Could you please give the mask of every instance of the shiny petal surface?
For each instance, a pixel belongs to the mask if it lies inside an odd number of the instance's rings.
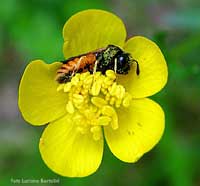
[[[64,43],[63,50],[65,58],[67,58],[89,52],[105,47],[110,44],[121,46],[124,44],[126,36],[126,31],[123,23],[120,18],[113,14],[102,10],[90,9],[92,10],[88,10],[82,11],[74,15],[68,20],[64,26],[63,31]]]
[[[30,123],[34,125],[42,125],[54,120],[65,114],[65,107],[67,100],[66,94],[61,92],[57,92],[57,88],[58,84],[55,80],[56,72],[58,68],[59,68],[61,64],[60,62],[56,62],[52,64],[46,64],[40,60],[35,60],[30,63],[26,68],[21,80],[19,88],[19,98],[18,102],[20,110],[25,120]]]
[[[118,111],[119,127],[117,130],[113,130],[110,126],[104,128],[106,140],[109,147],[113,154],[118,158],[123,161],[128,162],[134,162],[138,160],[142,155],[153,148],[157,144],[161,137],[163,133],[164,129],[164,114],[162,108],[158,104],[148,98],[143,99],[133,100],[131,106],[126,109],[121,109]]]
[[[87,176],[95,172],[98,168],[100,164],[102,159],[103,149],[103,137],[97,141],[93,140],[91,132],[84,134],[80,134],[80,132],[77,132],[76,127],[73,123],[69,115],[68,115],[54,122],[50,123],[43,133],[40,142],[39,146],[41,155],[43,159],[47,166],[55,172],[63,176],[74,177],[82,177]]]
[[[122,75],[118,77],[118,81],[125,86],[128,92],[131,93],[134,98],[142,98],[150,96],[160,91],[165,85],[167,81],[168,75],[167,65],[166,64],[165,59],[162,53],[159,48],[155,43],[148,39],[140,36],[137,36],[132,38],[127,41],[124,47],[124,50],[131,54],[133,58],[134,59],[138,61],[140,70],[140,74],[138,76],[136,73],[136,63],[134,63],[128,75]]]

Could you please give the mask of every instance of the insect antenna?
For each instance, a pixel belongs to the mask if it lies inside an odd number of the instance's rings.
[[[132,59],[131,62],[135,62],[136,64],[136,74],[139,75],[140,74],[140,70],[138,61],[134,59]]]

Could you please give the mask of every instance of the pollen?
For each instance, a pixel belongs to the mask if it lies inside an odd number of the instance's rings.
[[[116,73],[112,70],[107,70],[104,76],[101,72],[97,72],[93,74],[88,73],[90,72],[80,73],[82,74],[76,73],[70,82],[65,83],[61,84],[57,87],[57,91],[62,91],[68,94],[68,101],[66,105],[66,110],[68,114],[72,115],[72,121],[75,125],[77,132],[83,135],[90,133],[94,140],[98,140],[102,138],[102,126],[110,126],[113,130],[117,130],[119,128],[118,121],[117,109],[121,107],[129,107],[130,103],[132,99],[131,95],[127,92],[124,87],[116,82]]]

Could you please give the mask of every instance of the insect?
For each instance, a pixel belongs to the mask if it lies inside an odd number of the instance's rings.
[[[122,74],[128,74],[128,72],[132,63],[136,63],[136,74],[139,75],[140,71],[138,62],[132,58],[132,57],[129,53],[125,53],[123,50],[118,47],[114,45],[109,45],[105,48],[102,48],[95,51],[84,54],[66,59],[68,60],[61,61],[63,64],[60,69],[57,70],[57,74],[56,79],[59,83],[65,83],[70,81],[73,76],[77,73],[81,73],[89,71],[90,73],[94,73],[97,71],[101,71],[102,74],[105,74],[106,70],[110,69],[115,71],[115,73]]]

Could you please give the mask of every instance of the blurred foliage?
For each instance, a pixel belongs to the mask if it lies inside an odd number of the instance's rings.
[[[51,179],[55,178],[60,179],[60,183],[51,185],[89,186],[94,184],[98,186],[102,185],[153,186],[157,185],[168,186],[196,186],[200,185],[200,174],[199,162],[200,150],[199,146],[200,116],[200,62],[199,58],[200,44],[200,5],[198,0],[143,1],[97,0],[92,1],[88,0],[62,0],[58,1],[50,0],[35,0],[31,1],[21,0],[2,0],[0,8],[0,84],[1,89],[0,94],[0,120],[1,124],[0,137],[0,185],[11,185],[10,178],[38,179],[43,178]],[[163,137],[160,143],[154,149],[135,164],[126,164],[116,159],[106,147],[102,163],[98,171],[91,176],[80,179],[71,179],[58,176],[48,169],[41,159],[38,148],[38,141],[43,129],[30,126],[23,121],[18,111],[16,106],[13,111],[11,103],[14,98],[14,104],[17,105],[17,89],[20,77],[25,66],[32,60],[37,58],[42,59],[49,63],[54,61],[63,59],[62,50],[62,28],[66,20],[73,14],[78,11],[89,8],[96,8],[103,9],[114,12],[124,20],[128,29],[128,35],[135,34],[142,34],[152,39],[160,46],[167,60],[169,69],[169,80],[167,85],[164,90],[152,98],[161,104],[165,111],[166,117],[166,129]],[[14,91],[14,95],[10,93]]]
[[[62,58],[62,36],[61,34],[62,28],[66,20],[74,13],[84,9],[96,7],[101,8],[105,8],[102,0],[93,1],[87,0],[83,2],[79,0],[70,1],[60,0],[62,1],[46,0],[36,0],[32,1],[20,0],[6,0],[1,3],[0,11],[1,31],[4,36],[3,41],[5,43],[9,43],[12,47],[16,48],[19,52],[28,58],[32,60],[36,56],[45,60],[49,61],[56,60]]]

